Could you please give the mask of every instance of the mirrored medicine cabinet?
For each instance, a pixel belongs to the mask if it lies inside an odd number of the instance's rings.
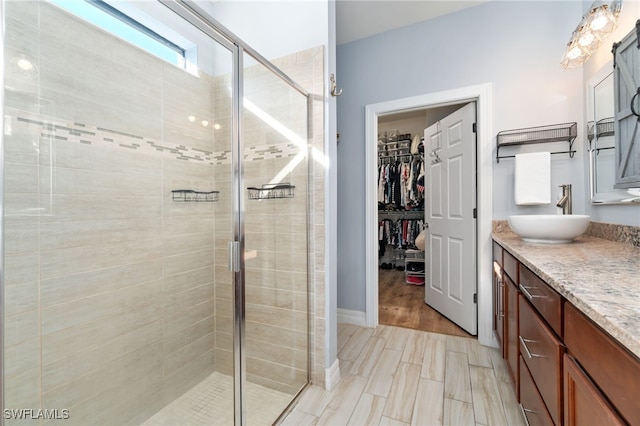
[[[591,203],[596,205],[607,204],[633,204],[640,203],[640,188],[615,189],[615,169],[616,147],[614,112],[614,75],[613,61],[609,61],[587,84],[587,133],[590,164],[590,177]]]

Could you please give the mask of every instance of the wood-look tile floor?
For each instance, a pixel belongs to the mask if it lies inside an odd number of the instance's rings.
[[[476,339],[439,334],[397,327],[381,325],[374,329],[345,324],[338,324],[338,356],[342,380],[331,392],[316,386],[309,386],[282,422],[283,425],[472,425],[524,425],[512,386],[504,362],[497,350],[480,345]]]
[[[379,324],[398,326],[419,330],[465,337],[472,337],[468,333],[425,303],[425,286],[410,285],[405,283],[405,275],[403,271],[380,269],[378,282],[379,302]]]

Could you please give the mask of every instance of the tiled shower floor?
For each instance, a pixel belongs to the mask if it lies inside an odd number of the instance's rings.
[[[232,377],[215,372],[207,378],[147,420],[142,426],[213,425],[233,425],[233,397],[234,393]],[[292,396],[257,384],[247,383],[246,396],[247,425],[271,425],[292,399]]]

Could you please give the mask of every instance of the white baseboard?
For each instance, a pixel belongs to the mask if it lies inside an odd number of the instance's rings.
[[[367,326],[366,319],[366,313],[361,311],[348,310],[339,308],[337,310],[337,322],[351,324],[360,326],[365,327]]]
[[[331,391],[339,382],[341,378],[339,364],[339,359],[336,359],[332,366],[329,368],[325,369],[325,390]]]

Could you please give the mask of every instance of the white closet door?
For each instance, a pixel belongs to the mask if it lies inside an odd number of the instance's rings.
[[[474,124],[476,120],[476,110],[475,103],[470,103],[425,130],[425,156],[426,168],[425,201],[426,205],[425,214],[428,225],[427,260],[427,276],[425,288],[425,302],[471,334],[477,334],[476,274],[476,220],[473,215],[476,204],[476,135],[474,131]]]

